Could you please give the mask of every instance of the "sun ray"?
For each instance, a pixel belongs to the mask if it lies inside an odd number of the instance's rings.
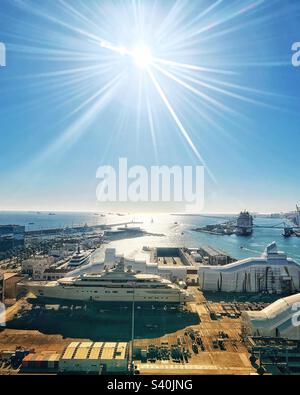
[[[221,70],[212,68],[208,68],[196,65],[187,64],[174,61],[170,60],[163,59],[155,57],[153,57],[153,62],[156,63],[162,64],[168,66],[172,66],[195,71],[200,71],[204,72],[221,74],[228,75],[234,75],[237,73],[232,71],[226,70]]]
[[[162,126],[163,116],[171,116],[175,131],[179,130],[193,155],[204,164],[201,154],[205,152],[197,146],[196,142],[201,140],[201,147],[205,146],[204,131],[200,132],[186,114],[194,114],[213,129],[215,137],[235,138],[230,126],[236,131],[242,131],[249,119],[242,103],[274,110],[278,94],[257,88],[257,84],[246,86],[243,82],[252,81],[247,68],[259,68],[291,66],[285,57],[275,59],[274,54],[267,53],[259,60],[253,54],[240,59],[238,50],[234,51],[236,32],[246,29],[259,29],[265,23],[271,23],[274,16],[282,15],[284,9],[280,8],[274,13],[262,12],[271,10],[269,2],[262,0],[249,0],[226,2],[222,0],[203,1],[197,8],[190,0],[162,1],[121,0],[114,2],[108,0],[87,2],[81,0],[76,3],[66,0],[58,0],[52,8],[45,2],[36,8],[33,1],[15,0],[11,5],[25,16],[19,20],[12,11],[3,27],[6,37],[11,41],[9,49],[26,62],[33,60],[40,66],[37,73],[25,73],[14,78],[34,92],[21,107],[16,106],[18,111],[29,112],[39,111],[47,103],[50,112],[63,107],[67,109],[60,119],[66,122],[60,136],[53,130],[57,140],[49,144],[49,154],[64,151],[63,146],[76,141],[86,130],[88,125],[111,100],[119,100],[123,115],[113,133],[122,133],[122,124],[133,133],[137,148],[142,141],[141,134],[145,129],[150,135],[157,160],[159,149],[158,126]],[[4,93],[7,89],[18,92],[18,83],[13,88],[8,82],[3,88]],[[268,42],[274,36],[265,32],[262,41]],[[169,87],[179,104],[175,105],[168,93]],[[224,134],[223,122],[230,125],[229,131]],[[162,99],[164,114],[159,112]],[[14,24],[18,27],[14,31],[8,26]],[[34,93],[39,90],[40,94],[34,98]],[[23,31],[28,31],[28,35],[22,36]],[[148,81],[152,91],[148,91]],[[122,85],[122,91],[116,88]]]
[[[250,98],[234,92],[220,88],[208,83],[192,77],[183,74],[178,72],[176,73],[175,71],[175,73],[179,77],[184,78],[184,79],[197,85],[222,94],[238,100],[246,102],[254,105],[266,107],[274,110],[278,110],[281,109],[273,105],[271,105],[260,100]]]
[[[68,127],[68,129],[43,152],[36,158],[31,163],[36,166],[53,156],[70,149],[71,147],[87,129],[90,124],[96,117],[110,102],[113,98],[119,86],[123,73],[121,73],[104,86],[100,88],[93,98],[93,104],[89,102],[85,104],[92,104],[88,108],[83,114]]]
[[[165,70],[159,66],[155,64],[153,66],[163,74],[165,75],[187,89],[192,92],[196,95],[204,99],[208,102],[222,110],[229,113],[239,115],[233,109],[229,107],[217,100],[207,95],[190,85],[178,78],[171,73]]]
[[[156,161],[158,163],[158,157],[157,141],[155,131],[154,123],[153,114],[152,110],[151,105],[148,94],[147,93],[146,98],[147,112],[150,130],[153,147]]]
[[[213,181],[216,182],[216,180],[214,176],[211,172],[198,150],[194,144],[179,118],[174,110],[165,94],[150,68],[148,68],[147,71],[154,85],[160,96],[167,108],[172,117],[179,129],[182,135],[185,139],[197,158],[205,167],[208,173]]]
[[[257,8],[261,5],[265,3],[265,0],[257,0],[252,3],[251,3],[244,7],[239,9],[235,12],[229,13],[224,17],[205,26],[200,29],[193,32],[184,39],[189,39],[207,32],[208,31],[220,26],[244,14]]]
[[[172,35],[174,34],[169,34],[167,38],[168,38],[167,42],[168,47],[175,47],[177,42],[178,43],[184,42],[186,47],[186,44],[185,35],[189,34],[189,30],[194,24],[199,22],[203,17],[207,15],[221,4],[224,0],[217,0],[216,2],[209,6],[205,9],[199,14],[196,15],[191,21],[187,22],[180,27],[176,36]]]

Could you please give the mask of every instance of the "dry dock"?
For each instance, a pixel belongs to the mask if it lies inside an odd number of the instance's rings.
[[[261,309],[266,304],[259,302],[259,297],[256,302],[246,302],[238,304],[235,300],[236,296],[232,295],[232,302],[219,300],[217,294],[214,294],[214,300],[209,300],[194,286],[189,289],[195,296],[195,301],[187,305],[187,309],[199,315],[199,324],[187,327],[174,333],[168,334],[156,339],[138,339],[134,341],[134,349],[145,350],[149,351],[150,347],[160,350],[164,348],[170,350],[174,347],[178,346],[188,354],[188,358],[174,359],[170,353],[168,358],[148,358],[135,357],[135,365],[140,374],[223,374],[247,375],[256,373],[249,360],[250,356],[241,338],[240,308]],[[7,329],[4,328],[0,333],[0,350],[14,350],[18,345],[26,349],[33,349],[37,352],[48,351],[60,353],[73,341],[88,341],[92,339],[84,339],[64,338],[59,335],[49,335],[43,334],[38,331]],[[20,308],[27,302],[23,301],[19,303]],[[195,349],[196,340],[200,342]],[[16,313],[16,308],[9,313]],[[164,313],[160,310],[159,315]]]

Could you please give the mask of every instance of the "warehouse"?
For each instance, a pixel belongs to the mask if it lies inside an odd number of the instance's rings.
[[[242,313],[242,332],[244,336],[257,336],[277,338],[282,338],[292,340],[300,340],[300,293],[292,296],[278,300],[261,311],[248,311]]]
[[[41,353],[30,353],[23,358],[22,363],[22,370],[28,372],[51,373],[57,373],[59,364],[60,355],[52,352],[43,352]]]
[[[205,291],[256,293],[285,294],[295,293],[300,291],[300,264],[287,257],[285,253],[278,251],[275,241],[267,247],[261,257],[242,260],[223,266],[203,266],[199,268],[199,284],[201,289]]]
[[[4,272],[4,299],[18,299],[18,297],[22,294],[23,288],[17,285],[21,280],[23,280],[23,276],[22,276],[17,273],[10,273],[6,272],[5,274]]]
[[[90,374],[117,373],[125,373],[128,369],[128,343],[104,342],[94,342],[96,343],[88,342],[72,342],[65,350],[59,362],[59,372],[63,374],[79,373]]]

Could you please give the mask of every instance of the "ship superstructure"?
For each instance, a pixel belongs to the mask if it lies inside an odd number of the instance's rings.
[[[88,264],[90,260],[90,256],[91,254],[86,252],[82,252],[81,253],[80,248],[78,245],[78,248],[76,252],[72,257],[68,263],[68,267],[72,268],[76,268],[80,266]]]
[[[193,300],[193,296],[185,290],[174,284],[170,281],[162,278],[160,276],[149,274],[137,274],[131,270],[125,271],[124,264],[122,258],[115,268],[106,271],[100,274],[84,274],[80,276],[61,279],[57,281],[45,282],[31,282],[27,283],[27,287],[38,297],[70,300],[103,302],[130,302],[134,301],[139,302],[166,303],[179,303]]]
[[[236,228],[236,234],[242,236],[248,236],[252,234],[253,232],[253,218],[251,214],[247,211],[242,211],[237,219]]]

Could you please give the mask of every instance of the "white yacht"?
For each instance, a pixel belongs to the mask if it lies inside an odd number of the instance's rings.
[[[194,300],[193,296],[170,281],[159,276],[150,274],[137,274],[131,270],[125,271],[124,264],[124,260],[121,260],[115,268],[106,271],[100,274],[84,274],[80,276],[60,279],[56,281],[46,282],[28,282],[26,287],[38,297],[43,298],[50,298],[68,300],[104,302],[134,302],[169,303],[180,303]]]
[[[80,266],[88,264],[90,260],[90,257],[91,253],[86,252],[82,252],[81,253],[80,248],[78,245],[78,249],[77,251],[72,257],[68,263],[68,267],[72,268],[76,268]]]

